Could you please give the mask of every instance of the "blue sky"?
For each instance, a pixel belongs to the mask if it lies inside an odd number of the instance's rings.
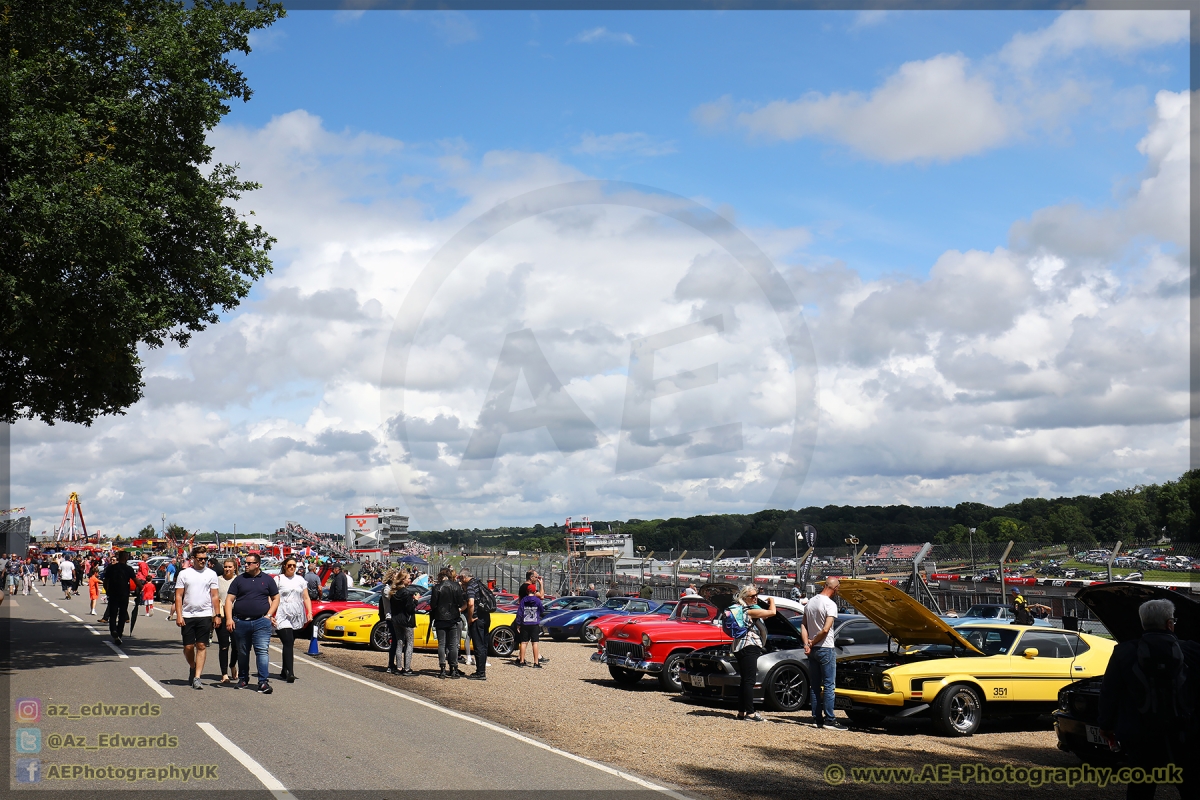
[[[21,423],[13,429],[13,501],[34,511],[34,531],[51,528],[69,491],[81,492],[92,527],[129,534],[162,514],[191,528],[271,531],[288,518],[320,530],[340,530],[342,515],[377,501],[410,509],[415,528],[561,521],[567,515],[613,519],[761,510],[793,471],[807,472],[790,505],[990,502],[1099,492],[1176,478],[1188,467],[1189,119],[1186,12],[291,12],[238,59],[255,93],[210,134],[218,158],[264,186],[239,202],[277,238],[274,272],[186,349],[146,350],[146,397],[126,414],[85,428]],[[558,201],[480,243],[430,294],[424,318],[405,317],[438,250],[497,206],[566,187]],[[684,206],[661,191],[720,213],[766,253],[786,291],[768,295],[722,243],[671,220]],[[504,417],[531,408],[542,426],[506,429],[490,471],[466,468],[467,442],[485,432],[504,376],[519,376]],[[655,352],[653,377],[690,374],[675,394],[636,383],[629,368],[635,349],[664,335],[676,343]],[[578,182],[598,178],[646,185],[629,203],[597,202]],[[402,391],[396,388],[397,331],[415,326]],[[503,352],[524,353],[521,364],[501,363]],[[782,312],[788,293],[804,313]]]

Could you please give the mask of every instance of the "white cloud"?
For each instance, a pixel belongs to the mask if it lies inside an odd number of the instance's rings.
[[[227,321],[196,336],[191,347],[146,352],[148,395],[124,417],[102,419],[91,428],[23,422],[13,428],[13,504],[30,506],[36,531],[52,527],[70,490],[82,493],[90,526],[130,534],[161,515],[194,527],[268,531],[290,518],[324,530],[339,530],[341,514],[373,501],[402,502],[398,491],[437,493],[448,521],[475,526],[588,512],[599,518],[751,510],[764,506],[790,439],[796,395],[782,328],[759,286],[710,240],[660,214],[598,202],[568,207],[511,225],[472,252],[436,291],[408,363],[408,391],[402,413],[379,383],[395,316],[433,253],[478,215],[524,192],[586,176],[544,155],[501,151],[472,156],[465,149],[327,129],[316,116],[297,110],[258,128],[223,126],[214,137],[218,155],[266,187],[243,201],[279,239],[276,270]],[[1112,209],[1050,206],[1016,222],[1004,247],[942,253],[925,278],[865,280],[845,264],[787,267],[787,281],[806,308],[819,366],[820,437],[800,503],[1005,501],[1029,494],[1076,494],[1177,476],[1188,464],[1188,95],[1162,92],[1140,144],[1145,173]],[[565,389],[603,436],[595,449],[561,453],[545,429],[509,434],[490,473],[459,470],[507,334],[529,328]],[[616,473],[633,340],[720,315],[725,330],[664,348],[654,356],[655,378],[717,366],[715,383],[654,399],[648,426],[654,439],[738,422],[743,442],[740,450]],[[781,264],[821,245],[807,230],[748,231]],[[397,457],[394,442],[402,423],[411,445]]]
[[[969,61],[961,55],[941,55],[925,61],[907,62],[868,96],[857,92],[824,94],[814,92],[796,101],[774,101],[761,108],[739,114],[736,122],[753,135],[786,141],[814,135],[844,143],[864,155],[887,162],[953,160],[998,146],[1012,135],[1016,127],[1015,113],[997,100],[992,85],[981,76],[968,74]],[[717,116],[711,105],[698,113],[701,118]]]
[[[630,33],[610,31],[605,27],[597,27],[581,32],[567,41],[570,43],[587,43],[608,42],[627,45],[635,45],[636,41]]]
[[[856,12],[849,29],[853,31],[865,28],[878,26],[883,23],[890,13],[885,10],[874,9],[870,10],[863,10]]]
[[[588,132],[582,135],[579,144],[572,148],[574,152],[596,156],[627,154],[646,156],[666,155],[676,152],[675,142],[662,141],[642,132],[618,133],[599,135]]]
[[[1107,53],[1126,54],[1187,40],[1189,33],[1189,13],[1184,10],[1131,10],[1075,10],[1063,12],[1049,27],[1029,33],[1017,33],[1000,52],[1001,59],[1019,70],[1030,70],[1046,59],[1064,57],[1080,50],[1092,48]]]

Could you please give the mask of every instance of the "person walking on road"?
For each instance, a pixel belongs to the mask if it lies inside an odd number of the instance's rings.
[[[217,576],[218,588],[218,605],[217,610],[218,616],[214,619],[219,649],[219,664],[222,675],[221,684],[228,684],[237,678],[237,654],[233,652],[233,659],[230,658],[230,647],[232,639],[232,633],[226,625],[225,613],[226,601],[229,587],[236,575],[237,562],[232,558],[226,558],[221,565],[221,573]]]
[[[809,683],[810,705],[816,727],[837,730],[848,730],[834,717],[836,653],[832,630],[838,614],[837,604],[832,599],[837,592],[840,581],[834,576],[826,580],[824,588],[806,604],[800,632],[809,664]]]
[[[238,651],[238,688],[245,688],[248,684],[250,649],[255,651],[259,693],[269,694],[273,691],[269,683],[269,645],[272,626],[270,617],[274,615],[279,602],[279,589],[274,579],[261,572],[261,562],[259,554],[249,554],[245,560],[245,572],[235,577],[228,589],[224,612],[226,628],[233,632]]]
[[[59,575],[64,593],[64,599],[70,599],[72,591],[74,587],[75,569],[74,563],[69,558],[64,558],[59,566]],[[127,559],[129,554],[124,553]]]
[[[332,572],[328,582],[328,601],[346,601],[348,598],[348,588],[349,584],[347,575],[343,572],[340,564],[334,564]]]
[[[128,605],[130,597],[130,584],[136,574],[128,564],[129,553],[125,550],[118,553],[116,563],[111,563],[105,568],[104,585],[108,603],[108,619],[110,634],[115,644],[121,645],[125,625],[128,620]],[[70,561],[64,560],[61,569],[66,570]],[[64,577],[64,584],[68,581]]]
[[[1127,755],[1130,767],[1140,768],[1149,775],[1172,764],[1181,770],[1183,783],[1175,785],[1182,798],[1196,797],[1196,767],[1192,764],[1197,748],[1197,703],[1200,698],[1200,643],[1178,639],[1175,633],[1175,606],[1172,600],[1163,598],[1142,603],[1138,610],[1143,632],[1139,638],[1118,643],[1110,657],[1101,685],[1098,722],[1101,734],[1111,746],[1117,745]],[[1149,799],[1155,796],[1157,784],[1129,782],[1127,789],[1127,800]]]
[[[520,622],[520,628],[517,667],[525,667],[525,656],[528,644],[532,652],[533,661],[530,666],[537,668],[542,668],[538,643],[540,639],[540,624],[544,611],[544,606],[534,584],[527,584],[521,588],[527,590],[524,596],[520,598],[517,608],[516,617]]]
[[[96,616],[96,605],[99,599],[101,582],[99,576],[99,570],[97,566],[92,566],[88,578],[88,586],[90,606],[89,615]]]
[[[207,567],[207,561],[203,556],[207,549],[198,546],[193,552],[192,566],[178,572],[175,591],[175,615],[178,625],[182,630],[185,658],[189,667],[189,683],[195,690],[203,689],[201,678],[208,644],[211,638],[214,621],[218,613],[219,598],[217,577],[213,571]]]
[[[297,575],[297,559],[289,556],[283,562],[282,572],[277,578],[279,593],[277,607],[271,618],[282,645],[282,668],[280,677],[288,683],[295,682],[294,667],[294,644],[296,631],[305,627],[313,618],[311,602],[309,598],[307,581],[302,577]]]
[[[147,578],[144,582],[141,589],[141,597],[144,607],[144,612],[147,617],[152,616],[156,589],[152,579]]]
[[[463,568],[460,574],[460,581],[463,585],[466,601],[467,635],[476,660],[476,671],[468,678],[476,680],[486,680],[486,668],[489,649],[491,622],[491,613],[496,608],[494,596],[480,579],[473,577],[470,568]]]
[[[765,609],[758,604],[758,589],[753,585],[747,585],[740,590],[733,605],[723,613],[729,615],[731,626],[727,633],[732,632],[735,636],[731,651],[737,660],[740,680],[738,720],[761,722],[766,719],[754,709],[754,688],[757,677],[757,661],[764,651],[765,629],[759,620],[776,615],[775,599],[771,596]]]
[[[453,571],[449,568],[443,568],[438,575],[438,583],[434,588],[431,596],[430,607],[433,625],[438,640],[439,678],[461,678],[461,673],[458,667],[458,653],[461,634],[459,621],[461,613],[467,601],[460,586],[453,578]]]

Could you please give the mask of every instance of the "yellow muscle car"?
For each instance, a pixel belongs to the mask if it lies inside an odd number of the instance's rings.
[[[984,714],[1015,715],[1049,713],[1057,707],[1058,690],[1074,681],[1103,675],[1115,644],[1111,640],[1064,630],[1003,623],[982,623],[951,626],[897,587],[878,581],[843,579],[838,594],[891,636],[895,650],[886,654],[843,658],[836,665],[837,703],[855,724],[880,724],[885,717],[929,716],[939,732],[949,736],[969,736],[977,730]]]
[[[327,619],[324,626],[324,642],[338,641],[368,645],[371,649],[385,651],[389,649],[391,641],[391,632],[389,626],[380,620],[378,609],[362,608],[343,611]],[[513,652],[516,640],[516,633],[513,624],[516,614],[497,611],[491,613],[490,628],[490,654],[505,658]],[[430,628],[430,614],[418,611],[415,617],[417,623],[414,636],[414,649],[438,648],[436,634]],[[460,643],[460,648],[466,648],[465,637]]]

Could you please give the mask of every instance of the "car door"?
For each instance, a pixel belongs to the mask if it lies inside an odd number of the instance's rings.
[[[1056,702],[1059,690],[1071,680],[1071,668],[1081,641],[1076,634],[1063,631],[1027,629],[1017,642],[1010,656],[1018,696],[1010,699],[1037,702]],[[1030,657],[1025,654],[1036,649],[1036,655]]]

